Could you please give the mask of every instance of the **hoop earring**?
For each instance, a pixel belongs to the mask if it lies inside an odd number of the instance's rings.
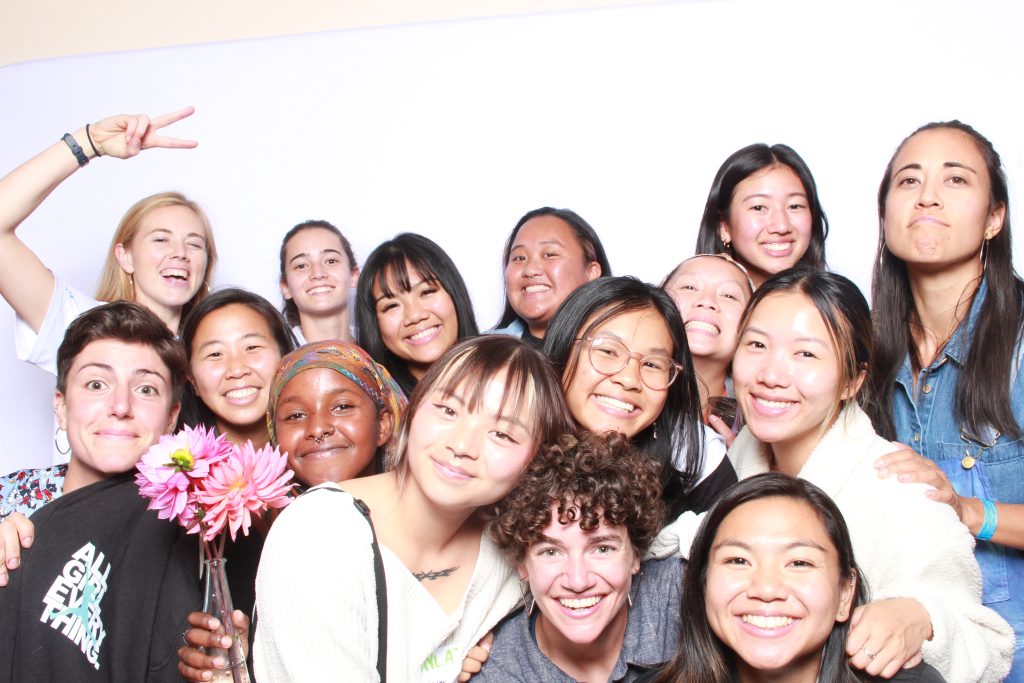
[[[986,238],[983,243],[980,254],[981,266],[984,274],[987,270],[987,263],[989,251],[989,243],[991,238]]]
[[[522,600],[523,607],[528,617],[531,616],[535,605],[535,600],[531,600],[527,597],[526,582],[521,580],[519,584]],[[532,598],[532,593],[530,597]]]
[[[657,440],[658,438],[657,428],[657,424],[656,422],[652,424],[652,436],[653,440]]]
[[[130,301],[137,304],[134,281],[133,273],[128,273],[130,288],[131,298],[130,296]]]
[[[66,450],[61,450],[60,445],[58,441],[58,437],[62,429],[58,426],[55,431],[54,440],[54,444],[55,450],[62,455],[69,455],[71,449],[69,442]]]

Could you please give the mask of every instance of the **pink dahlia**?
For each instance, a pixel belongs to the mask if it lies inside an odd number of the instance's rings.
[[[206,510],[203,519],[204,539],[210,541],[227,526],[233,540],[240,528],[246,536],[252,522],[252,515],[258,516],[268,508],[282,508],[290,502],[288,495],[292,487],[290,481],[293,475],[291,470],[286,471],[287,457],[276,448],[267,446],[257,451],[249,441],[243,445],[234,447],[230,455],[210,469],[209,475],[197,482],[197,503]]]
[[[150,499],[149,509],[158,510],[158,517],[165,519],[177,519],[186,529],[194,525],[196,515],[194,494],[191,489],[193,482],[207,476],[212,466],[228,457],[233,447],[224,436],[216,436],[213,431],[201,426],[195,428],[187,427],[173,435],[165,435],[144,454],[137,465],[138,472],[135,478],[142,496]]]

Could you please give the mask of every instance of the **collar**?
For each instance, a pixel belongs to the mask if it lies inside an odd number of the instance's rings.
[[[961,322],[948,342],[943,354],[962,366],[965,360],[970,344],[970,338],[978,322],[983,304],[987,294],[987,276],[983,278],[974,296],[966,320]]]

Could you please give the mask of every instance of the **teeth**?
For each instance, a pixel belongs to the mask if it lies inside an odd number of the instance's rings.
[[[535,293],[548,290],[551,286],[540,284],[527,286],[523,291],[528,294]]]
[[[244,388],[231,390],[226,393],[226,397],[234,399],[247,398],[257,393],[258,389],[254,387],[246,387]]]
[[[324,293],[328,293],[333,290],[333,287],[327,286],[321,286],[310,289],[306,292],[311,295],[316,295]]]
[[[633,404],[629,403],[607,396],[598,395],[594,397],[598,402],[611,408],[625,412],[633,412],[637,407]]]
[[[595,606],[602,600],[602,596],[595,596],[591,597],[578,599],[562,598],[559,599],[559,603],[563,606],[567,608],[576,610],[581,609],[586,609]]]
[[[415,334],[410,336],[409,339],[413,341],[417,341],[425,338],[431,335],[437,330],[437,326],[433,326]]]
[[[789,248],[791,243],[787,242],[780,243],[763,243],[763,247],[770,251],[780,252],[785,250]]]
[[[171,277],[179,279],[188,279],[188,271],[181,269],[166,269],[161,273],[165,277]]]
[[[787,626],[795,621],[793,618],[784,616],[766,616],[749,614],[741,615],[741,620],[746,623],[753,625],[759,628],[768,629],[777,629]]]
[[[760,404],[766,407],[773,408],[785,408],[790,406],[795,403],[791,401],[782,401],[770,400],[761,398],[757,398],[756,401]]]
[[[686,323],[685,326],[686,329],[697,329],[714,334],[719,334],[720,332],[718,327],[706,322],[694,320]]]

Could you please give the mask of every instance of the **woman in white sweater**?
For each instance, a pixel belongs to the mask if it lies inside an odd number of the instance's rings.
[[[541,443],[552,442],[572,425],[558,381],[544,356],[512,336],[485,336],[462,342],[435,363],[417,386],[399,432],[390,471],[379,475],[315,487],[294,502],[276,521],[264,547],[257,580],[258,617],[254,659],[258,681],[378,680],[378,611],[372,540],[375,532],[382,556],[387,595],[386,660],[388,681],[455,681],[467,651],[520,600],[517,577],[483,531],[485,511],[514,486]],[[374,529],[356,506],[356,500],[365,502]]]
[[[765,471],[777,471],[815,483],[837,503],[849,526],[854,549],[873,601],[855,611],[846,647],[852,665],[872,675],[890,676],[922,657],[952,683],[1002,680],[1009,670],[1014,636],[1003,618],[980,604],[981,578],[973,553],[973,538],[949,507],[922,496],[921,486],[879,479],[873,464],[877,458],[900,447],[878,436],[859,404],[871,400],[861,388],[871,357],[871,320],[868,305],[854,283],[841,276],[800,266],[772,277],[757,290],[740,325],[740,341],[733,364],[734,387],[746,424],[728,453],[741,480]],[[695,524],[683,518],[672,525],[679,546],[688,550]]]

